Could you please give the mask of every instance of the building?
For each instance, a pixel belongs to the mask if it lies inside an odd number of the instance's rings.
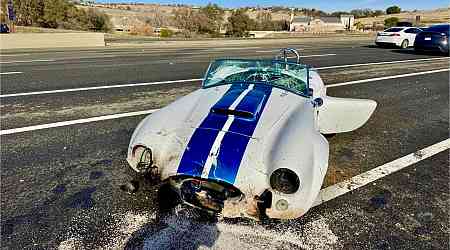
[[[313,33],[322,32],[332,32],[348,30],[352,30],[354,25],[354,17],[351,15],[342,15],[339,17],[315,17],[303,16],[295,17],[291,14],[290,31],[293,32],[315,32]]]

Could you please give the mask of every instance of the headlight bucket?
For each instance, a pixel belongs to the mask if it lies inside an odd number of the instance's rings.
[[[132,156],[136,165],[135,165],[137,170],[139,170],[139,172],[144,172],[148,170],[152,167],[153,163],[153,157],[151,149],[145,147],[140,145],[138,145],[134,147],[132,152]]]
[[[285,168],[279,168],[272,173],[270,177],[270,184],[272,188],[276,191],[286,194],[291,194],[296,193],[300,186],[300,180],[297,174],[293,171],[289,169]]]

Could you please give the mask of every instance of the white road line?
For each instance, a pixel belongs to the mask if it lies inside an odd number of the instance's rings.
[[[37,130],[52,128],[67,126],[71,125],[89,123],[94,122],[114,119],[128,117],[150,114],[159,110],[160,109],[152,109],[148,110],[132,112],[116,114],[101,116],[82,119],[72,120],[46,124],[10,129],[4,130],[0,130],[0,135],[5,135],[18,133]]]
[[[325,188],[320,191],[318,197],[313,206],[316,206],[345,194],[351,191],[364,186],[379,179],[396,172],[409,166],[421,161],[434,155],[450,148],[450,138],[440,142],[392,161],[344,181]]]
[[[56,60],[50,59],[43,59],[39,60],[29,60],[13,61],[0,61],[0,64],[7,64],[20,63],[24,63],[41,62],[53,62]]]
[[[354,64],[344,65],[339,65],[323,67],[318,67],[314,69],[318,70],[335,69],[340,68],[357,67],[361,66],[380,65],[390,64],[401,63],[416,62],[427,61],[442,60],[444,59],[449,60],[449,57],[439,57],[437,58],[433,58],[413,59],[406,60],[390,61],[379,62],[367,63]]]
[[[200,81],[204,80],[201,78],[196,79],[176,80],[171,81],[149,82],[145,83],[127,84],[114,85],[104,86],[89,87],[79,88],[67,89],[53,90],[45,91],[27,92],[23,93],[7,94],[0,95],[0,98],[9,97],[25,96],[34,95],[50,94],[55,93],[71,92],[80,91],[93,90],[106,89],[117,88],[132,87],[143,86],[154,85],[169,84],[174,83],[191,82]]]
[[[430,74],[448,71],[450,71],[450,69],[446,68],[447,69],[432,70],[430,71],[418,72],[406,74],[395,75],[383,77],[374,78],[358,80],[340,83],[325,85],[326,88],[330,88],[335,87],[349,85],[363,83],[371,82],[376,81],[392,79],[407,77],[414,76]]]
[[[17,74],[21,74],[24,72],[0,72],[0,75],[6,75]]]
[[[132,84],[125,84],[102,86],[67,89],[54,90],[44,91],[26,92],[20,93],[6,94],[0,95],[0,98],[13,97],[22,96],[37,95],[57,93],[70,92],[92,90],[115,88],[130,87],[152,85],[165,84],[187,82],[197,81],[201,81],[204,79],[186,79],[184,80],[163,81],[157,82],[140,83]],[[387,61],[385,62],[381,62],[362,64],[339,65],[333,66],[315,68],[318,70],[337,68],[354,67],[356,66],[369,65],[388,64],[392,62]],[[425,61],[429,59],[413,59],[415,60],[393,61],[396,63],[408,62],[419,61]],[[433,58],[429,60],[436,60],[445,59],[447,58]],[[329,87],[335,86],[332,84],[327,86]],[[317,55],[308,55],[311,56],[319,56]]]
[[[300,58],[318,57],[334,56],[338,55],[336,54],[316,54],[314,55],[301,55]],[[291,57],[287,57],[290,58],[297,58],[294,56],[289,56]]]

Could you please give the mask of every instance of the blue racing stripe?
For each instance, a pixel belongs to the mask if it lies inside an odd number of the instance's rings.
[[[215,114],[210,112],[200,125],[194,132],[190,139],[181,159],[177,171],[178,174],[184,174],[194,176],[201,176],[207,158],[214,142],[219,132],[223,127],[228,117],[226,116]],[[249,87],[249,84],[233,84],[221,98],[213,107],[229,108],[243,91]]]
[[[217,160],[217,164],[212,166],[208,177],[214,179],[221,180],[229,183],[234,184],[244,154],[248,144],[254,132],[272,91],[272,87],[267,85],[256,84],[253,90],[251,90],[235,109],[238,110],[256,110],[254,119],[248,119],[236,117],[235,118],[228,131],[225,135],[220,146],[219,154]]]

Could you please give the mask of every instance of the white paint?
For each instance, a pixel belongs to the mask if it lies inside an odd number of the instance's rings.
[[[126,84],[103,86],[90,87],[78,88],[66,89],[54,90],[44,91],[28,92],[22,93],[6,94],[0,95],[0,98],[11,97],[24,96],[37,95],[48,94],[59,93],[70,92],[81,91],[94,90],[105,89],[118,88],[131,87],[144,86],[153,85],[170,84],[174,83],[191,82],[200,81],[204,80],[201,78],[196,79],[176,80],[168,81],[150,82],[144,83]]]
[[[335,56],[338,54],[316,54],[314,55],[301,55],[300,58],[304,58],[317,57],[324,57],[331,56]],[[290,58],[298,58],[295,56],[290,56],[292,57],[287,57]]]
[[[128,117],[150,114],[158,110],[159,109],[148,110],[140,111],[125,113],[116,114],[101,116],[74,120],[58,122],[46,124],[37,125],[18,128],[4,130],[0,130],[0,135],[5,135],[19,133],[23,132],[39,130],[44,129],[60,127],[78,124],[82,124],[87,123],[114,119]]]
[[[220,148],[220,146],[224,137],[226,133],[229,129],[234,120],[234,115],[229,115],[226,122],[221,130],[218,134],[215,140],[209,153],[202,172],[202,177],[206,179],[209,175],[210,170],[213,164],[215,164],[214,160],[215,161]],[[229,108],[230,110],[234,110],[239,104],[246,95],[253,89],[254,85],[255,84],[251,84],[248,89],[242,92],[230,106]]]
[[[392,161],[344,181],[328,187],[321,190],[313,206],[316,206],[336,198],[356,189],[364,186],[379,179],[396,172],[439,153],[444,151],[450,148],[450,138],[425,148]]]
[[[8,75],[17,74],[21,74],[24,72],[1,72],[0,75]]]
[[[391,61],[377,62],[367,63],[353,64],[343,65],[339,65],[323,67],[318,67],[314,69],[318,70],[335,69],[340,68],[357,67],[361,66],[380,65],[390,64],[403,63],[413,62],[430,61],[441,60],[445,59],[447,60],[450,58],[446,57],[440,57],[436,58],[432,58],[414,59],[405,60]]]
[[[361,80],[352,81],[340,83],[326,85],[325,87],[328,88],[342,86],[355,84],[371,82],[383,80],[393,79],[406,77],[422,75],[437,73],[441,72],[450,71],[450,69],[446,68],[447,69],[431,70],[432,71],[417,72],[413,73],[396,75],[383,77],[365,79]]]
[[[24,63],[41,62],[53,62],[56,60],[50,59],[42,59],[38,60],[28,60],[12,61],[0,61],[0,64],[7,64],[20,63]]]

